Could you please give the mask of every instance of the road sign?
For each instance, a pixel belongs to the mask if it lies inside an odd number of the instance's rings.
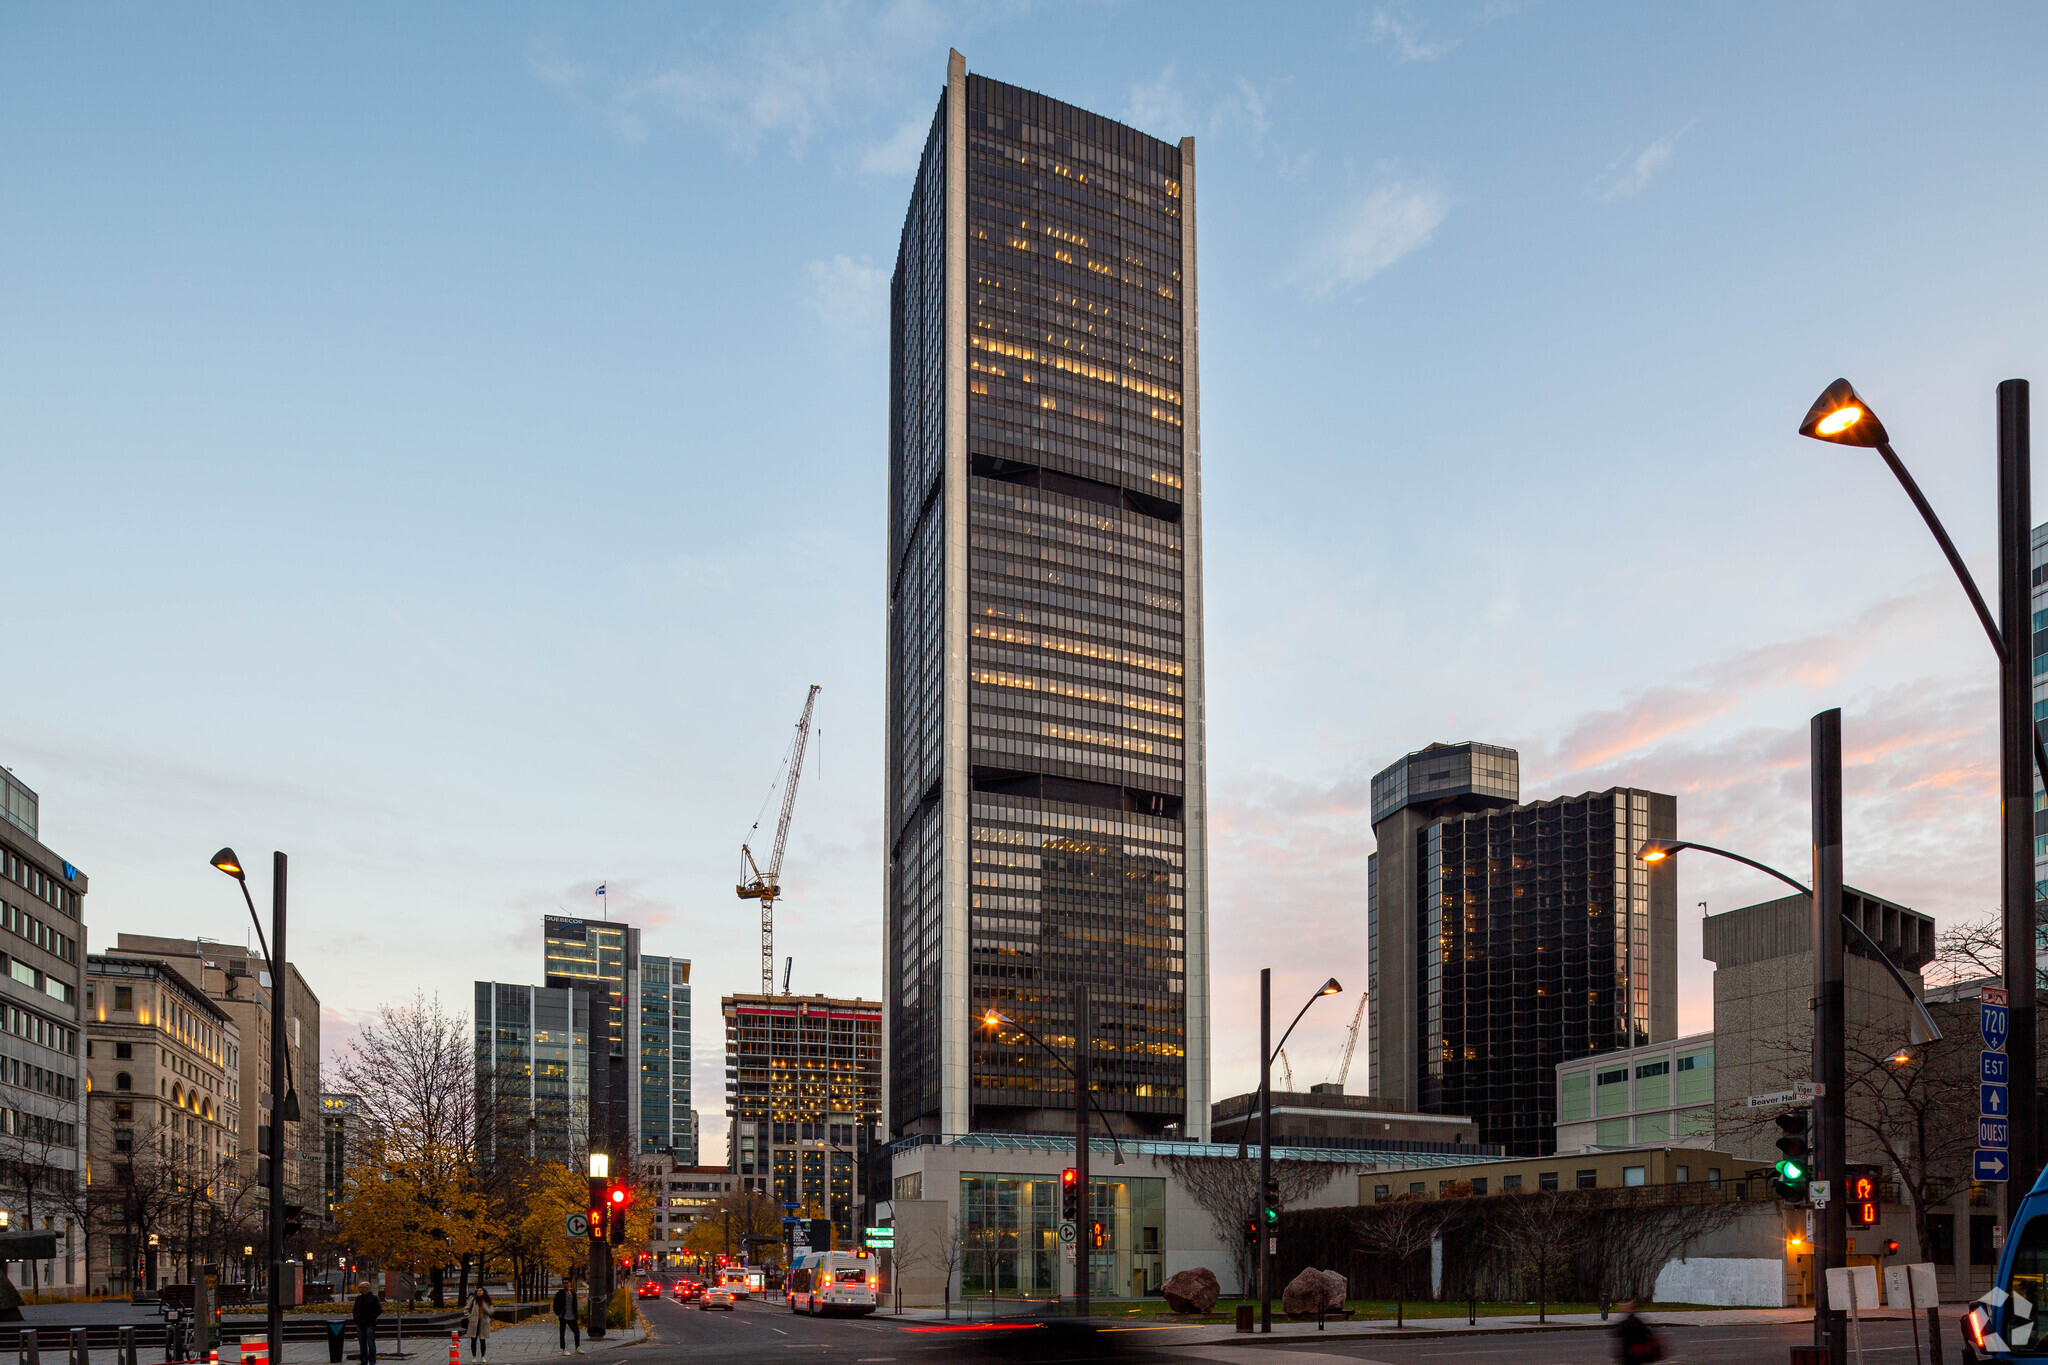
[[[2006,989],[1986,986],[1980,988],[1980,1002],[1986,1004],[2009,1005],[2009,997]]]
[[[1986,1048],[1998,1051],[2004,1050],[2009,1030],[2009,1011],[2006,1005],[1982,1004],[1980,1008],[1980,1031]]]
[[[2004,1117],[2008,1112],[2008,1096],[2007,1087],[2003,1084],[1980,1084],[1980,1113],[1987,1117]]]
[[[1074,1221],[1062,1221],[1059,1225],[1058,1236],[1063,1245],[1071,1246],[1076,1240],[1078,1230]]]
[[[2008,1177],[2009,1165],[2005,1151],[1979,1149],[1974,1152],[1973,1179],[1980,1183],[2005,1181]]]
[[[1792,1104],[1800,1097],[1792,1090],[1784,1090],[1748,1096],[1746,1102],[1748,1108],[1766,1108]]]
[[[1812,1204],[1816,1207],[1824,1207],[1830,1201],[1832,1182],[1823,1180],[1809,1181],[1809,1197]]]
[[[2007,1084],[2009,1077],[2009,1060],[2006,1053],[1994,1051],[1981,1051],[1980,1056],[1980,1081],[1984,1083]]]
[[[577,1212],[565,1216],[565,1235],[571,1239],[582,1239],[588,1237],[590,1229],[588,1214]]]
[[[2005,1118],[1980,1117],[1978,1147],[2003,1150],[2009,1148],[2009,1120]]]

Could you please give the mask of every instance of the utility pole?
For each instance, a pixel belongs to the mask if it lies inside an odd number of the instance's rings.
[[[2033,851],[2035,831],[2032,686],[2033,630],[2031,609],[2030,396],[2028,381],[2010,378],[1997,386],[2000,633],[2004,643],[2000,678],[2003,973],[2009,1004],[2009,1169],[2005,1192],[2006,1230],[2010,1235],[2021,1201],[2032,1188],[2040,1169],[2036,1064],[2036,935],[2038,931]]]
[[[1091,1315],[1090,1274],[1092,1267],[1092,1202],[1090,1192],[1089,1144],[1090,1044],[1092,1025],[1086,983],[1076,980],[1072,992],[1075,1039],[1074,1079],[1075,1083],[1076,1167],[1080,1217],[1075,1228],[1075,1292],[1077,1317],[1083,1319]]]
[[[1812,930],[1814,961],[1813,1079],[1818,1090],[1815,1098],[1817,1174],[1830,1185],[1830,1201],[1817,1211],[1815,1270],[1815,1345],[1826,1349],[1831,1365],[1847,1365],[1847,1339],[1844,1315],[1827,1307],[1827,1271],[1846,1265],[1847,1218],[1846,1160],[1844,935],[1842,930],[1843,836],[1840,711],[1832,708],[1811,718]]]

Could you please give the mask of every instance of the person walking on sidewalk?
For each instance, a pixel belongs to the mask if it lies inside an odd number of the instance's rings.
[[[582,1354],[580,1322],[580,1305],[573,1281],[565,1277],[553,1300],[553,1306],[558,1322],[558,1344],[564,1355],[571,1354],[569,1340],[574,1339],[574,1354]]]
[[[481,1359],[487,1356],[488,1338],[493,1326],[492,1311],[492,1301],[486,1290],[479,1284],[472,1293],[466,1306],[463,1321],[465,1335],[469,1336],[472,1357]]]
[[[1667,1352],[1663,1338],[1638,1315],[1636,1302],[1631,1300],[1618,1305],[1625,1310],[1625,1315],[1615,1328],[1617,1365],[1650,1365],[1665,1358]]]
[[[382,1312],[382,1304],[368,1282],[358,1284],[359,1293],[353,1304],[351,1314],[357,1330],[360,1351],[359,1358],[363,1365],[375,1365],[377,1321]]]

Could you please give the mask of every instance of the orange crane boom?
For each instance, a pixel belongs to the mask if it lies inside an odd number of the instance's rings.
[[[748,841],[742,844],[744,882],[735,887],[739,898],[759,900],[761,912],[762,995],[773,994],[773,904],[781,895],[779,876],[785,852],[815,704],[820,686],[810,686],[796,729],[784,780],[783,798],[771,854],[765,869],[756,862]]]

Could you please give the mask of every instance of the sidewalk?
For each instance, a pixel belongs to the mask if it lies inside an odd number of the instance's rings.
[[[1315,1322],[1290,1322],[1276,1317],[1271,1333],[1239,1333],[1233,1324],[1181,1324],[1169,1317],[1100,1315],[1089,1320],[1100,1328],[1119,1333],[1171,1335],[1174,1346],[1211,1345],[1251,1346],[1300,1342],[1304,1338],[1324,1340],[1372,1338],[1398,1340],[1462,1336],[1610,1329],[1621,1317],[1618,1311],[1605,1321],[1598,1313],[1550,1314],[1541,1323],[1533,1312],[1523,1315],[1480,1317],[1474,1326],[1459,1318],[1409,1319],[1407,1326],[1397,1328],[1391,1320],[1331,1320],[1320,1330]],[[1645,1313],[1644,1321],[1661,1326],[1751,1325],[1812,1322],[1812,1308],[1731,1308]],[[900,1317],[884,1309],[875,1320],[922,1324],[944,1319],[943,1309],[904,1309]],[[1863,1313],[1864,1322],[1907,1319],[1908,1311],[1885,1309]],[[1944,1324],[1962,1315],[1968,1303],[1944,1304],[1939,1311]],[[950,1321],[958,1325],[971,1321],[956,1304]],[[985,1314],[977,1314],[971,1322],[991,1322]]]
[[[490,1337],[486,1357],[472,1356],[467,1338],[462,1338],[459,1365],[526,1365],[530,1362],[566,1360],[557,1345],[557,1328],[552,1316],[512,1326],[500,1326]],[[407,1335],[405,1345],[407,1365],[448,1365],[450,1338],[446,1334],[417,1336]],[[586,1334],[583,1350],[589,1356],[605,1355],[647,1341],[645,1325],[626,1329],[610,1329],[602,1340],[591,1340]],[[284,1365],[326,1365],[328,1348],[324,1341],[285,1343]],[[345,1354],[346,1365],[356,1365],[356,1342],[351,1331]],[[388,1340],[380,1340],[379,1363],[395,1359]],[[230,1337],[223,1352],[223,1363],[233,1358],[230,1354],[235,1338]]]

